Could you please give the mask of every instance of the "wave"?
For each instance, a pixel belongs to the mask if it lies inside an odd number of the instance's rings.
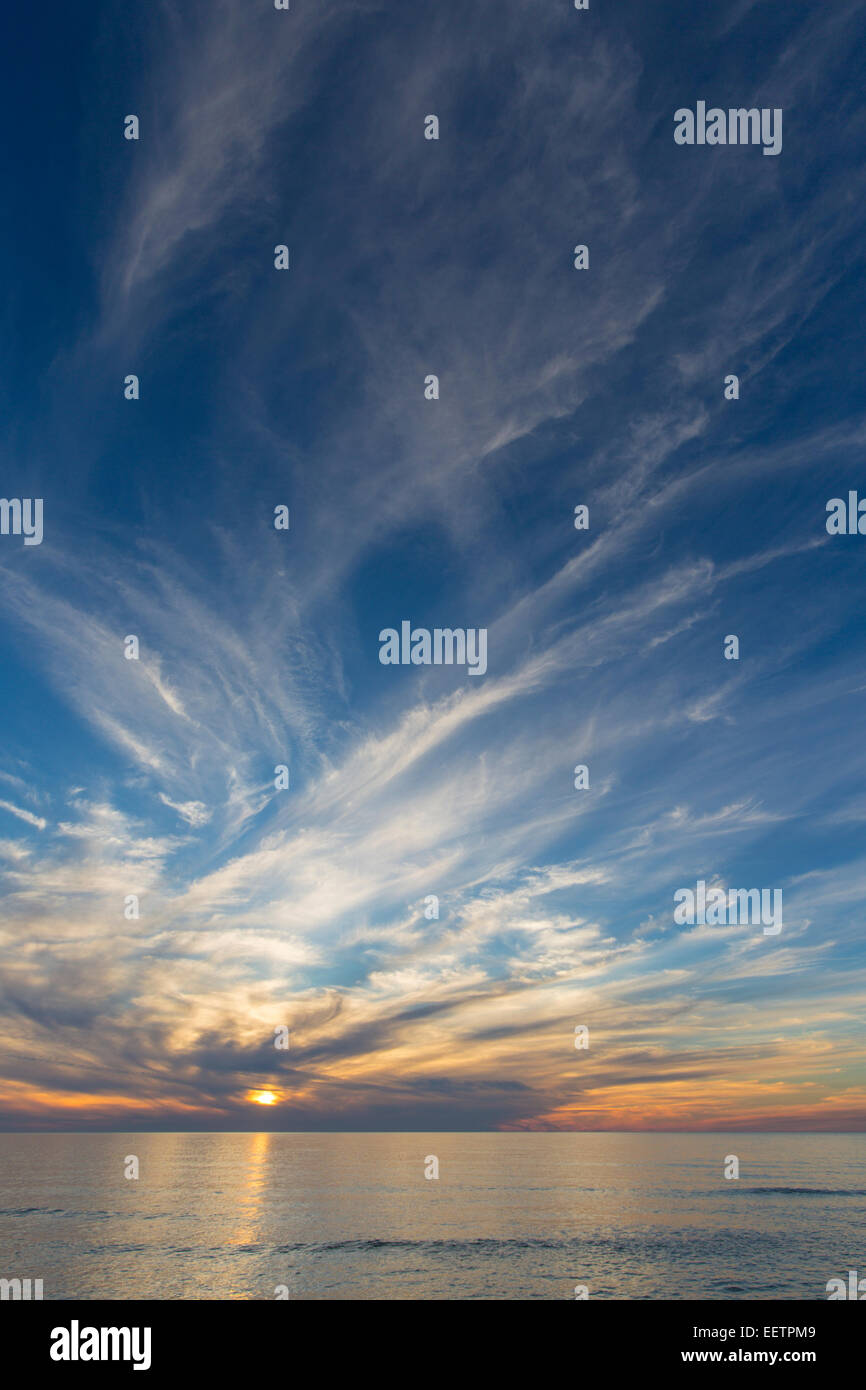
[[[751,1194],[772,1195],[813,1195],[822,1196],[827,1195],[852,1196],[861,1197],[866,1196],[866,1189],[851,1189],[780,1186],[757,1186],[739,1189]]]
[[[60,1208],[29,1207],[25,1208],[16,1208],[0,1209],[0,1216],[29,1216],[36,1215],[67,1218],[72,1217],[84,1218],[89,1220],[96,1219],[106,1219],[112,1217],[115,1213],[99,1210],[92,1210],[80,1211]]]
[[[475,1250],[481,1253],[493,1253],[503,1250],[557,1249],[588,1243],[585,1237],[559,1238],[523,1238],[477,1238],[465,1241],[458,1238],[398,1239],[372,1238],[322,1242],[295,1242],[274,1247],[275,1253],[282,1254],[314,1250],[318,1252],[331,1251],[346,1251],[364,1252],[374,1250],[413,1250],[426,1249],[444,1252]]]

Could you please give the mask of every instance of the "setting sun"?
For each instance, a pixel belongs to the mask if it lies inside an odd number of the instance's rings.
[[[276,1103],[277,1097],[272,1091],[265,1090],[253,1093],[251,1099],[256,1103],[263,1105],[272,1105]]]

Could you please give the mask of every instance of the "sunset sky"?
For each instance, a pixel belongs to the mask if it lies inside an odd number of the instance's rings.
[[[43,544],[0,534],[0,1129],[863,1129],[866,1124],[866,719],[866,537],[827,535],[826,501],[866,487],[863,363],[865,123],[860,99],[863,5],[596,1],[580,13],[566,0],[295,0],[287,13],[262,0],[20,7],[7,22],[2,88],[7,214],[0,225],[6,291],[0,372],[4,498],[44,498]],[[401,624],[488,629],[488,672],[379,664],[379,632]],[[784,109],[784,148],[677,146],[673,112],[697,103]],[[783,890],[784,929],[675,924],[674,894],[703,880],[714,886]],[[589,246],[589,270],[574,270],[574,245]],[[140,139],[123,139],[127,114],[140,117]],[[740,400],[724,399],[727,374],[739,375]],[[290,530],[273,528],[276,506],[290,507]],[[727,635],[739,636],[740,660],[724,660]],[[590,507],[590,530],[574,529],[577,505]],[[135,373],[141,399],[124,399],[124,377]],[[574,789],[575,765],[589,766],[589,789]],[[439,116],[439,141],[423,138],[427,115]],[[290,270],[274,269],[278,244],[290,247]]]

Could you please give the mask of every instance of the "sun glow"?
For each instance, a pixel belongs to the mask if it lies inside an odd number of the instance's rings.
[[[266,1090],[254,1092],[251,1097],[254,1102],[261,1105],[272,1105],[276,1103],[277,1097],[272,1091]]]

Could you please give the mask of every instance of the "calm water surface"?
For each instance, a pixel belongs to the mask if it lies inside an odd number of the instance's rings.
[[[410,1134],[178,1134],[0,1135],[0,1277],[43,1278],[45,1299],[273,1299],[277,1285],[287,1285],[292,1299],[572,1299],[576,1283],[602,1299],[826,1299],[826,1280],[856,1268],[866,1275],[866,1135]],[[723,1179],[727,1154],[740,1157],[740,1180]],[[124,1159],[134,1153],[140,1161],[139,1180],[124,1179]],[[423,1177],[428,1154],[439,1157],[439,1181]]]

